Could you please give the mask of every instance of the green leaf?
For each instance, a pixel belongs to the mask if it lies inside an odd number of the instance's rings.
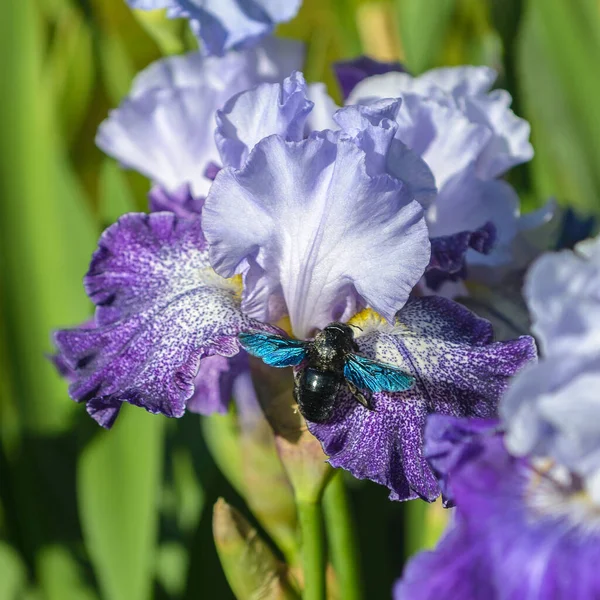
[[[102,222],[107,226],[115,221],[121,216],[126,213],[136,211],[136,203],[127,178],[121,167],[113,159],[105,158],[101,167],[99,183],[99,193],[100,215]]]
[[[79,131],[90,103],[95,76],[91,30],[81,10],[66,4],[57,16],[54,26],[55,30],[48,53],[48,57],[45,67],[46,89],[52,93],[58,110],[62,130],[67,140],[72,140]]]
[[[44,86],[42,63],[45,50],[40,18],[33,0],[0,3],[0,68],[6,81],[10,81],[10,92],[0,95],[0,197],[0,254],[2,258],[0,277],[5,343],[10,350],[9,359],[21,422],[30,429],[56,432],[68,426],[73,403],[68,400],[65,386],[43,354],[51,350],[50,331],[57,326],[73,324],[88,318],[90,307],[80,283],[96,240],[96,228],[87,206],[87,202],[68,162],[65,149],[57,134],[55,108]]]
[[[150,597],[156,561],[157,532],[159,511],[159,488],[162,470],[165,417],[147,414],[140,408],[124,405],[113,429],[109,431],[100,431],[82,453],[78,466],[78,502],[85,543],[104,597],[113,600],[144,600]]]
[[[411,72],[418,74],[436,65],[435,61],[440,52],[446,34],[450,25],[456,0],[395,0],[402,43],[406,58],[406,63]]]
[[[21,598],[26,586],[27,578],[26,569],[18,553],[10,546],[0,540],[0,597],[4,600],[18,600]]]
[[[574,0],[568,4],[555,0],[533,0],[529,5],[523,25],[519,48],[520,82],[527,114],[532,124],[532,139],[537,152],[532,164],[534,180],[539,196],[555,195],[582,211],[600,214],[600,143],[600,121],[597,114],[597,100],[600,95],[600,81],[594,76],[600,57],[600,22],[597,3],[587,0]]]
[[[43,548],[39,553],[37,559],[37,575],[46,600],[97,600],[97,596],[84,582],[84,577],[80,567],[74,558],[65,548],[57,546]]]

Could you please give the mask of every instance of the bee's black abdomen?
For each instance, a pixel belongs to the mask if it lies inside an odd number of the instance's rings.
[[[295,397],[299,407],[300,411],[306,419],[317,423],[321,423],[327,421],[331,415],[340,385],[340,378],[336,373],[330,372],[323,372],[309,367],[304,370],[300,376],[295,389]]]

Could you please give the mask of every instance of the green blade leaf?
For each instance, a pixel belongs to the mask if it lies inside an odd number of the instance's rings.
[[[435,66],[435,60],[441,50],[445,35],[450,24],[456,0],[395,0],[402,43],[408,68],[416,74]]]
[[[144,600],[150,597],[156,559],[157,533],[159,510],[159,486],[161,481],[165,417],[148,414],[139,408],[125,405],[112,431],[100,431],[81,455],[78,466],[78,505],[85,541],[104,597],[113,600]]]
[[[14,379],[12,387],[19,395],[16,403],[20,412],[20,420],[31,430],[56,432],[68,426],[70,413],[75,406],[67,398],[65,386],[43,354],[51,350],[49,337],[51,329],[81,321],[88,317],[91,308],[81,284],[97,235],[95,224],[67,158],[65,148],[56,133],[56,114],[51,95],[45,90],[42,63],[44,52],[44,36],[36,4],[33,0],[0,3],[0,68],[6,81],[10,81],[10,93],[0,95],[0,197],[0,253],[2,260],[0,275],[5,343],[9,350],[10,370]]]

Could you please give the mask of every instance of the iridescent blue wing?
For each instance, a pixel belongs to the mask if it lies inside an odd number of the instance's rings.
[[[268,365],[275,367],[280,367],[297,366],[305,359],[306,355],[307,342],[266,333],[260,332],[249,332],[247,333],[240,333],[238,337],[242,346],[248,353],[261,359]]]
[[[404,391],[410,389],[414,383],[414,377],[391,365],[372,360],[362,356],[352,354],[347,357],[344,369],[344,377],[358,388],[375,392],[381,392],[385,391],[394,392]]]

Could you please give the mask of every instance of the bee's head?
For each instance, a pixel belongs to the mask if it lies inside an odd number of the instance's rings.
[[[340,348],[350,345],[351,346],[353,342],[353,330],[349,325],[338,322],[332,322],[323,329],[317,336],[320,337],[328,342],[328,343]]]

